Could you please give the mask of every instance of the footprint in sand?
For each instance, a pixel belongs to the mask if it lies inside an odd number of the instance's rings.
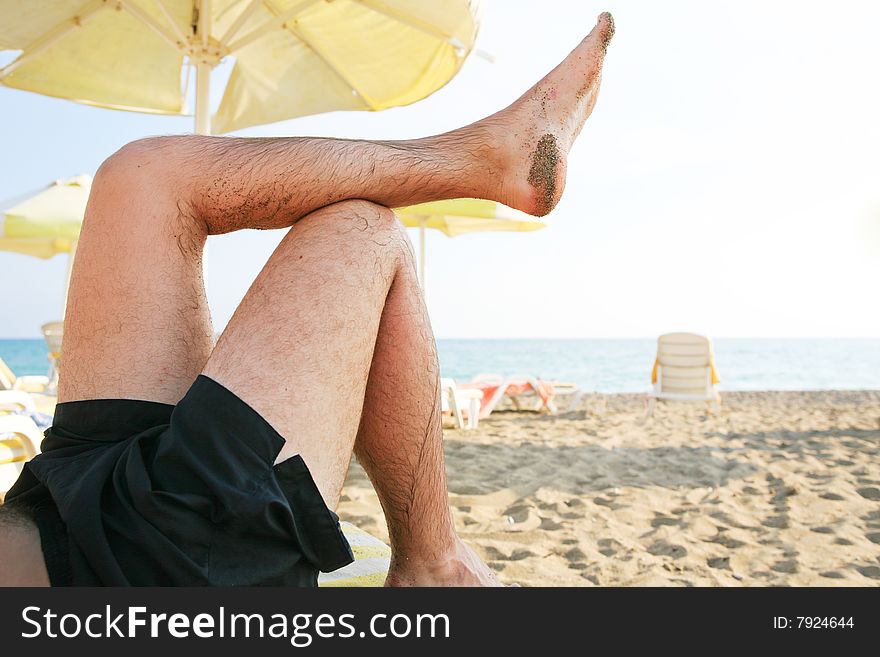
[[[612,510],[621,509],[623,505],[618,504],[611,500],[605,498],[599,497],[593,499],[594,503],[598,505],[604,506]]]
[[[776,515],[767,518],[760,523],[766,527],[777,529],[786,529],[790,526],[788,513],[789,509],[788,498],[792,496],[797,495],[798,491],[796,487],[787,484],[783,479],[768,475],[767,479],[770,489],[770,491],[773,495],[770,501],[774,508]]]
[[[622,549],[624,546],[616,540],[612,538],[603,538],[598,541],[597,544],[599,548],[599,553],[607,557],[611,557],[617,554],[618,550]]]
[[[540,522],[539,529],[547,531],[555,531],[561,529],[563,525],[549,518],[540,516]]]
[[[569,562],[569,568],[576,570],[585,570],[589,565],[586,563],[587,557],[583,551],[576,547],[563,553],[563,557]]]
[[[861,566],[855,565],[856,570],[864,576],[871,579],[880,580],[880,567],[872,565],[866,566]]]
[[[865,487],[863,488],[859,488],[856,492],[864,498],[869,500],[876,501],[880,501],[880,488],[874,487]]]
[[[844,575],[836,571],[826,571],[819,574],[821,575],[819,576],[831,579],[843,579]]]
[[[485,546],[483,549],[487,560],[491,560],[494,562],[504,562],[517,561],[537,556],[536,554],[528,550],[522,549],[516,549],[509,555],[492,546]]]
[[[707,565],[712,568],[717,569],[723,569],[730,570],[730,557],[714,557],[707,559]]]
[[[880,544],[880,532],[871,532],[873,533],[868,533],[865,535],[867,539],[873,543],[878,544]]]
[[[873,511],[861,517],[862,519],[866,521],[866,526],[870,529],[880,529],[880,511]]]
[[[842,496],[835,493],[825,493],[819,496],[822,497],[820,498],[832,501],[842,501],[846,499]]]
[[[485,559],[494,561],[503,560],[507,557],[499,550],[492,546],[483,546],[483,552],[485,556]]]
[[[682,558],[687,555],[687,550],[682,546],[669,543],[663,540],[658,540],[651,544],[647,549],[649,553],[655,556],[668,556],[674,559]]]
[[[778,562],[771,566],[771,570],[781,573],[792,574],[797,572],[798,568],[798,564],[796,560],[792,559],[782,561]]]
[[[655,514],[654,518],[651,522],[651,526],[655,528],[663,526],[677,526],[681,524],[681,519],[677,518],[668,517],[661,514]]]
[[[529,517],[530,507],[525,505],[516,505],[510,507],[503,512],[504,515],[512,519],[514,523],[522,523]]]
[[[707,542],[710,542],[719,544],[729,549],[737,549],[747,544],[723,533],[718,533],[720,534]]]
[[[536,554],[528,550],[524,549],[518,549],[513,551],[513,553],[505,560],[512,561],[517,561],[537,556]]]
[[[769,517],[762,521],[762,525],[766,527],[778,529],[787,529],[789,526],[789,521],[787,515],[783,514],[781,515],[773,516]]]
[[[834,529],[830,527],[826,526],[820,526],[818,527],[814,527],[810,529],[810,531],[821,534],[834,534]]]

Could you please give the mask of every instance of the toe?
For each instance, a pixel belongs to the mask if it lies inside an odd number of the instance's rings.
[[[607,47],[614,35],[615,31],[615,26],[612,14],[608,12],[604,12],[599,15],[596,25],[587,37],[587,39],[601,46],[603,49]]]

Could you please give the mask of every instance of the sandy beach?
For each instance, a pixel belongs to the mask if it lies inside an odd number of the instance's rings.
[[[641,395],[586,396],[577,410],[553,417],[531,413],[496,412],[475,431],[446,430],[446,450],[451,504],[459,532],[497,570],[502,581],[530,586],[661,586],[880,585],[880,392],[828,392],[727,393],[720,414],[709,413],[702,404],[660,404],[653,419],[644,424]],[[339,509],[340,516],[384,539],[388,538],[378,501],[360,465],[352,464]]]

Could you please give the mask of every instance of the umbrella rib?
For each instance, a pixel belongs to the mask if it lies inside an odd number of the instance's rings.
[[[221,46],[229,43],[231,39],[235,36],[241,28],[246,20],[261,6],[264,0],[252,0],[249,5],[244,8],[220,39]]]
[[[187,38],[174,19],[170,11],[163,0],[154,0],[167,21],[174,31],[179,41],[183,43],[187,43]]]
[[[300,30],[292,26],[288,26],[287,30],[298,39],[307,47],[338,77],[355,93],[362,99],[371,110],[376,111],[379,106],[376,102],[360,89],[333,63],[331,59],[318,48],[315,43]]]
[[[407,26],[444,41],[455,47],[465,48],[466,46],[461,41],[433,25],[414,16],[393,9],[382,3],[375,0],[354,0],[359,4],[370,10],[383,15]]]
[[[209,42],[210,32],[211,6],[211,0],[200,0],[200,3],[198,13],[198,30],[201,43],[203,48],[207,48]]]
[[[102,9],[107,6],[107,0],[93,0],[83,5],[72,17],[64,20],[37,38],[24,49],[21,55],[0,70],[0,81],[11,74],[18,68],[53,45],[73,29],[80,27]]]
[[[228,48],[229,54],[242,48],[276,28],[284,29],[284,24],[309,6],[316,3],[319,0],[303,0],[284,12],[280,12],[273,8],[276,13],[274,17],[259,27],[229,45]],[[271,7],[271,2],[266,4]]]
[[[174,35],[170,34],[151,16],[135,5],[129,0],[118,0],[120,6],[125,9],[128,13],[151,29],[170,45],[181,53],[186,54],[187,50],[185,42],[181,42],[175,39]]]

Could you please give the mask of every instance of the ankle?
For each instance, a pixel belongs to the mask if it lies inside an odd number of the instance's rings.
[[[393,557],[385,585],[389,587],[426,587],[449,586],[500,586],[495,574],[457,536],[453,549],[431,558],[416,558],[402,559]]]

